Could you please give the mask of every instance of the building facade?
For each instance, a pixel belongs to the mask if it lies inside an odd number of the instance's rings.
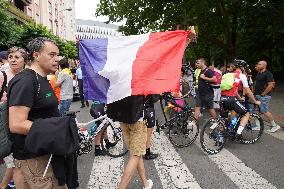
[[[89,20],[86,20],[76,19],[76,38],[77,40],[82,39],[90,39],[101,38],[105,38],[113,36],[122,36],[122,32],[118,32],[118,26],[112,24],[108,24],[101,22]]]
[[[56,35],[64,39],[74,41],[75,39],[75,0],[32,0],[32,3],[28,6],[26,7],[25,12],[26,12],[28,16],[32,17],[35,21],[37,23],[42,24],[46,26]]]
[[[20,22],[28,22],[33,20],[35,23],[44,25],[52,32],[56,35],[63,39],[75,41],[76,26],[75,19],[75,0],[9,0],[11,6],[9,6],[16,14],[8,10],[12,16]],[[20,17],[26,18],[24,19]]]

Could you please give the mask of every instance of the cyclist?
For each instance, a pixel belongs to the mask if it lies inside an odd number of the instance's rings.
[[[245,93],[250,99],[254,104],[260,105],[261,102],[256,100],[252,92],[249,87],[247,78],[242,72],[242,67],[246,67],[246,62],[243,60],[234,60],[233,63],[229,63],[229,71],[234,74],[234,82],[232,88],[221,92],[221,101],[223,102],[224,108],[224,109],[232,111],[231,112],[231,119],[233,119],[233,117],[237,115],[235,114],[237,113],[242,116],[239,127],[237,131],[236,138],[240,140],[242,137],[241,133],[247,124],[249,119],[250,114],[249,113],[245,106],[240,103],[241,98],[238,93],[238,90],[241,85]]]

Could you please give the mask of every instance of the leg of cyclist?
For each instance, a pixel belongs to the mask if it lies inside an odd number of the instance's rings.
[[[233,110],[241,116],[242,116],[236,135],[236,138],[240,140],[242,138],[242,134],[241,136],[243,130],[247,124],[249,119],[250,114],[244,105],[242,104],[235,98],[235,99],[236,100],[231,102],[231,107],[232,105]]]

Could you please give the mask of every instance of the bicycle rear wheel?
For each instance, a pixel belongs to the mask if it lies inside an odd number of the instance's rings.
[[[128,151],[126,144],[124,144],[122,134],[122,130],[119,125],[120,124],[113,124],[107,123],[107,125],[103,127],[102,132],[102,136],[105,136],[107,133],[108,141],[116,145],[112,147],[107,147],[104,141],[104,137],[101,137],[101,144],[102,148],[107,155],[111,157],[120,157],[125,155]]]
[[[169,139],[171,143],[175,146],[180,148],[189,146],[191,144],[195,141],[198,135],[199,131],[199,126],[196,124],[191,124],[197,122],[195,118],[191,115],[191,111],[184,111],[180,113],[179,113],[169,121]]]
[[[209,119],[201,130],[200,135],[200,141],[202,149],[207,153],[211,155],[219,153],[224,147],[227,140],[227,138],[225,124],[224,122],[220,120],[216,121],[212,121],[212,119]]]
[[[245,128],[242,132],[242,138],[240,141],[241,143],[246,144],[253,144],[259,140],[263,133],[264,128],[264,124],[262,119],[258,114],[254,113],[253,113],[251,114],[250,115],[249,120]]]

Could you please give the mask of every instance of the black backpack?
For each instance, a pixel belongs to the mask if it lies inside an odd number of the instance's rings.
[[[118,101],[112,103],[107,105],[107,116],[115,121],[123,122],[124,123],[133,124],[137,122],[142,116],[143,118],[143,113],[144,107],[145,97],[141,95],[136,95],[138,96],[130,96]]]
[[[8,120],[8,115],[7,102],[5,102],[0,104],[0,159],[1,159],[7,156],[11,153],[11,149],[12,143],[9,139],[9,135]],[[7,88],[6,86],[7,84],[7,76],[5,72],[3,71],[2,71],[4,78],[4,80],[1,91],[0,92],[0,99],[2,99],[3,95]]]
[[[10,135],[8,121],[8,105],[7,101],[1,104],[0,105],[0,159],[6,157],[10,154],[11,154],[12,142],[10,139]],[[33,85],[37,91],[34,98],[36,98],[39,92],[40,86],[38,82],[38,78],[36,74],[33,70],[27,69],[23,71],[19,74],[24,74],[32,76],[33,80]],[[4,76],[4,82],[2,86],[2,89],[0,93],[1,97],[0,99],[2,98],[3,94],[7,87],[6,88],[7,82],[7,74],[2,72]],[[7,98],[9,95],[10,90],[11,92],[11,87],[9,86],[7,93]]]

